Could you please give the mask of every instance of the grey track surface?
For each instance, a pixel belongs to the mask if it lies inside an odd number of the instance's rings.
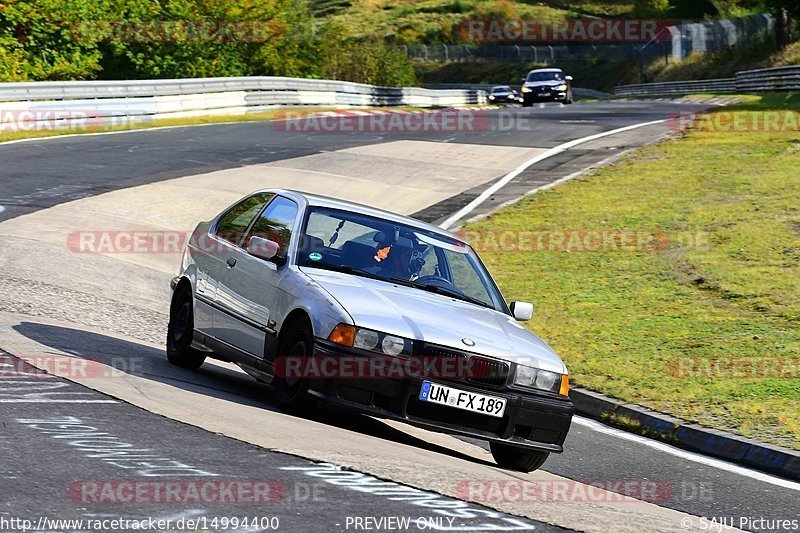
[[[126,519],[130,520],[182,518],[205,521],[208,531],[258,531],[262,528],[232,528],[213,523],[215,519],[265,519],[276,517],[280,522],[279,531],[343,531],[353,528],[347,517],[379,517],[438,518],[444,526],[450,524],[443,515],[417,503],[432,499],[453,504],[454,500],[419,491],[402,497],[367,493],[325,482],[328,478],[308,476],[307,472],[325,472],[325,466],[284,454],[275,453],[165,418],[122,402],[110,402],[106,396],[76,384],[35,372],[13,357],[0,351],[0,365],[5,371],[0,384],[0,400],[29,400],[33,403],[4,403],[1,419],[3,431],[0,437],[6,457],[16,457],[16,461],[4,461],[0,476],[4,504],[0,509],[0,519],[25,518],[37,524],[42,516],[54,520]],[[131,492],[92,493],[94,485],[118,487],[120,482],[154,483],[211,483],[213,488],[236,482],[262,482],[268,486],[261,502],[252,503],[235,491],[227,493],[224,502],[215,501],[215,493],[183,502],[155,503],[147,497],[131,503],[119,503]],[[455,519],[451,526],[478,529],[491,526],[514,530],[565,531],[556,527],[487,510],[471,503],[462,507],[476,513],[475,519]],[[131,456],[99,457],[123,449]],[[48,403],[35,403],[45,388],[48,392]],[[62,526],[49,530],[81,530]],[[67,403],[78,398],[84,403]]]
[[[458,132],[355,133],[343,134],[330,133],[302,134],[281,131],[269,122],[233,124],[124,133],[115,135],[83,136],[0,145],[1,178],[0,205],[7,208],[0,216],[1,220],[61,203],[110,191],[177,177],[297,157],[351,147],[403,139],[548,148],[576,138],[633,124],[668,118],[679,107],[667,104],[596,103],[560,107],[514,108],[482,112],[488,119],[489,126],[475,126],[476,131]],[[682,105],[681,110],[696,110],[702,107]]]
[[[346,134],[292,135],[276,130],[270,123],[237,124],[52,140],[0,146],[0,178],[3,184],[0,202],[7,210],[0,214],[0,220],[86,196],[185,175],[300,156],[366,144],[405,139],[517,146],[550,147],[576,138],[637,123],[668,118],[676,109],[695,110],[700,108],[662,103],[619,103],[611,102],[504,111],[513,115],[526,117],[525,130],[391,135]],[[575,424],[566,443],[567,453],[549,458],[545,469],[559,475],[583,481],[656,480],[672,486],[672,496],[657,504],[699,515],[721,517],[797,518],[797,492],[713,467],[706,466],[589,429]],[[646,135],[626,137],[625,141],[598,149],[579,149],[540,164],[523,174],[504,194],[490,200],[490,207],[520,193],[647,141]],[[63,470],[61,479],[48,478],[53,472],[30,473],[34,480],[15,491],[13,510],[32,504],[37,487],[63,487],[66,479],[75,479],[72,464],[59,460],[51,462],[54,471]],[[58,348],[94,354],[105,340],[85,335],[76,330],[59,334],[33,328],[25,334],[59,344]],[[14,410],[32,408],[12,405],[13,409],[3,409],[6,443],[28,442],[17,457],[36,452],[45,439],[31,435],[23,437],[17,428],[12,438],[9,421]],[[437,220],[468,203],[480,190],[467,192],[419,213],[425,220]],[[244,401],[252,400],[253,390],[229,376],[208,375],[209,395],[214,388],[240,391]],[[240,446],[235,442],[194,429],[200,441],[220,439],[216,446]],[[131,345],[123,348],[153,361],[160,356],[144,346]],[[141,433],[147,442],[164,442],[172,428],[156,433]],[[383,431],[382,426],[366,420],[357,423],[358,431]],[[277,455],[263,464],[277,464],[296,460]],[[140,413],[147,428],[155,415]],[[202,459],[196,450],[182,457]],[[182,452],[181,444],[174,442],[169,449]],[[329,424],[342,423],[333,415]],[[4,480],[2,493],[11,485]],[[115,409],[122,406],[111,405],[102,409]],[[160,423],[182,425],[162,419]]]

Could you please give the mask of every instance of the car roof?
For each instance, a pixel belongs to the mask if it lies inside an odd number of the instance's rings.
[[[272,192],[283,195],[296,200],[305,201],[309,206],[339,209],[382,219],[419,228],[425,230],[466,243],[463,238],[439,227],[423,222],[413,218],[365,205],[336,198],[288,189],[271,189],[260,192]]]
[[[492,89],[510,89],[510,86],[506,85],[501,85],[497,86],[493,86]]]
[[[544,69],[536,69],[529,71],[529,75],[530,73],[539,72],[563,72],[563,70],[558,68],[546,68]]]

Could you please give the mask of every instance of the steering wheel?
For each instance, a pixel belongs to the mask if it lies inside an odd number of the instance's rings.
[[[450,281],[443,277],[435,275],[429,275],[418,278],[414,282],[422,285],[426,285],[441,286],[445,288],[451,288],[456,289],[455,285]]]

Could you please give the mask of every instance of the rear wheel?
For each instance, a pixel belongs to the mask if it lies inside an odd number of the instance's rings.
[[[191,347],[194,331],[193,310],[191,292],[188,288],[182,288],[174,297],[168,326],[167,343],[167,357],[170,363],[180,367],[196,371],[204,362],[207,356],[202,352]]]
[[[276,400],[279,406],[288,411],[299,412],[309,410],[313,403],[308,393],[309,384],[307,379],[297,376],[280,376],[276,375],[273,380],[273,386]],[[306,324],[301,324],[292,328],[281,342],[279,352],[279,357],[300,357],[304,358],[313,356],[314,343],[310,325]],[[287,368],[292,365],[280,365]]]
[[[542,466],[549,456],[549,452],[526,449],[512,446],[505,444],[492,442],[490,445],[492,455],[499,466],[507,469],[525,472],[531,472],[536,470]]]

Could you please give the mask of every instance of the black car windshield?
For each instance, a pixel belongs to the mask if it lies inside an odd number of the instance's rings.
[[[528,82],[543,81],[559,81],[564,79],[563,73],[558,71],[548,71],[544,72],[532,72],[528,74],[527,80]]]
[[[471,247],[457,240],[432,231],[375,217],[343,210],[311,206],[308,212],[296,259],[298,266],[332,270],[402,285],[455,298],[509,314],[508,310],[499,291],[475,252]]]
[[[500,86],[496,87],[492,87],[492,93],[496,94],[501,93],[507,93],[511,92],[511,88],[507,86]]]

